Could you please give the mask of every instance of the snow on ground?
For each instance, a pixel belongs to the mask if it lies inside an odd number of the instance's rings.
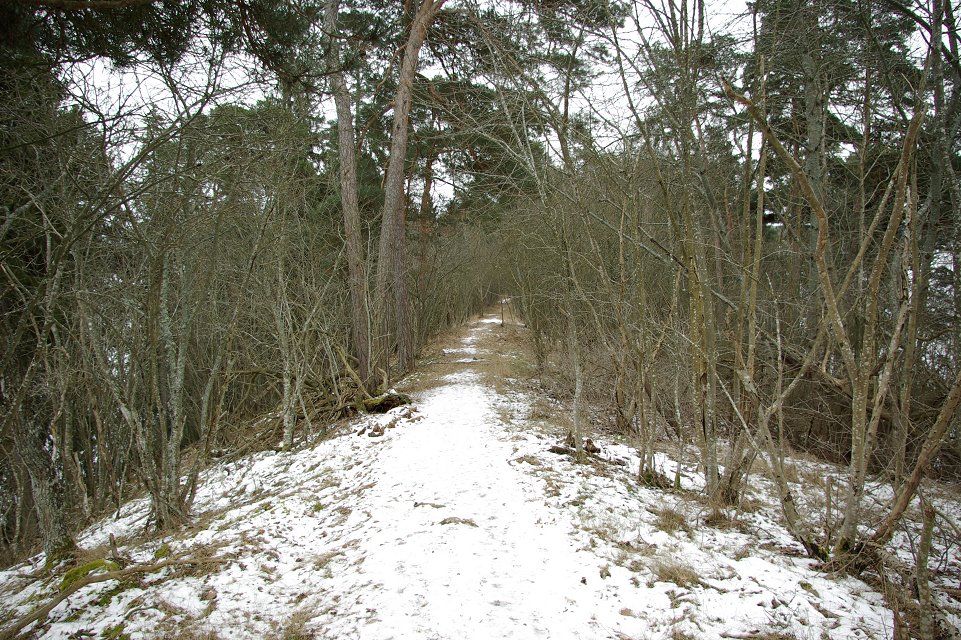
[[[53,610],[35,634],[47,638],[99,637],[242,638],[552,638],[743,638],[760,636],[810,638],[891,638],[891,616],[879,594],[857,579],[828,577],[813,568],[768,509],[742,515],[735,525],[712,527],[703,523],[708,513],[692,491],[665,492],[636,484],[637,455],[625,445],[602,442],[602,459],[584,466],[546,450],[555,440],[532,426],[534,397],[517,384],[499,394],[473,365],[492,356],[500,321],[491,315],[473,324],[459,348],[440,351],[446,357],[464,355],[415,392],[415,406],[361,419],[340,435],[289,453],[263,452],[209,469],[198,489],[195,526],[162,539],[141,538],[148,505],[136,500],[80,538],[86,549],[106,545],[112,533],[129,562],[148,563],[164,557],[208,557],[210,565],[171,567],[124,582],[109,581],[82,588]],[[56,593],[59,580],[37,578],[40,558],[0,573],[0,613],[5,624]],[[386,428],[383,437],[369,437],[375,422]],[[660,457],[665,473],[673,474],[673,461]],[[684,483],[697,485],[697,477],[690,473]]]

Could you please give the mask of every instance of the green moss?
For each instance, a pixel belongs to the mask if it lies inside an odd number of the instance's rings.
[[[125,623],[123,622],[118,623],[118,624],[108,627],[102,631],[100,637],[105,640],[130,640],[130,635],[125,632]]]
[[[153,555],[154,560],[160,560],[166,558],[170,556],[172,552],[170,545],[167,543],[163,543],[158,548]]]
[[[109,560],[103,559],[97,559],[73,568],[66,572],[60,583],[59,590],[63,591],[67,589],[76,582],[84,578],[91,573],[99,569],[106,571],[114,571],[120,569],[118,564]]]
[[[322,511],[326,508],[325,507],[322,503],[318,502],[315,502],[312,507],[313,512],[317,513]]]

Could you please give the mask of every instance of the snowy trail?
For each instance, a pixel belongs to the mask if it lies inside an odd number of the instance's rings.
[[[115,535],[125,562],[146,565],[167,554],[214,558],[219,563],[201,571],[166,569],[129,582],[108,581],[82,588],[51,611],[33,638],[97,638],[397,640],[703,638],[757,637],[802,638],[890,638],[890,615],[879,594],[857,579],[827,576],[813,568],[781,525],[765,479],[755,481],[757,509],[720,528],[704,525],[706,513],[696,490],[701,479],[692,466],[682,467],[686,491],[667,492],[637,484],[638,458],[632,447],[596,439],[602,455],[586,466],[546,451],[563,433],[564,405],[499,379],[496,390],[491,376],[513,371],[509,358],[523,363],[523,331],[486,316],[470,325],[456,347],[443,349],[410,382],[415,405],[351,422],[339,434],[291,452],[265,451],[211,467],[202,476],[194,505],[195,525],[161,538],[142,537],[149,505],[142,499],[125,504],[119,516],[92,526],[79,540],[93,559],[109,555],[108,536]],[[11,621],[58,594],[60,575],[43,577],[40,557],[0,573],[0,621]],[[662,471],[672,475],[676,462],[658,453]],[[375,425],[390,426],[379,438],[370,436]],[[664,512],[678,520],[677,527],[662,522]]]
[[[564,638],[611,637],[611,631],[598,624],[592,613],[597,607],[612,608],[615,603],[603,604],[596,592],[581,585],[581,578],[597,580],[601,564],[593,554],[575,551],[570,524],[559,522],[556,515],[544,505],[542,485],[510,461],[516,450],[494,410],[497,399],[470,370],[444,377],[446,384],[416,399],[422,418],[379,452],[375,486],[364,494],[364,511],[351,517],[363,541],[358,551],[364,558],[358,569],[361,581],[373,588],[354,609],[355,627],[343,629],[347,637],[376,638]],[[465,344],[480,342],[489,325],[475,324]]]

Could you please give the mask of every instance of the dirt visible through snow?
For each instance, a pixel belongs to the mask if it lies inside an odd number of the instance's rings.
[[[415,404],[345,425],[340,436],[305,444],[293,453],[265,452],[213,467],[203,477],[195,506],[196,526],[161,539],[141,537],[148,509],[144,500],[131,502],[115,517],[89,529],[80,540],[92,557],[109,555],[108,536],[114,533],[128,567],[162,558],[210,558],[209,565],[175,565],[122,581],[108,580],[78,590],[27,631],[40,637],[425,639],[550,638],[888,638],[892,617],[879,594],[857,579],[827,576],[815,570],[782,528],[763,481],[756,482],[755,511],[736,513],[719,528],[703,524],[708,512],[696,493],[700,479],[692,465],[682,468],[685,490],[666,492],[637,484],[637,456],[630,446],[596,437],[602,453],[587,466],[547,451],[566,432],[566,406],[536,394],[523,348],[523,329],[492,314],[476,320],[459,335],[429,349],[419,372],[399,387],[413,396]],[[38,576],[38,559],[0,573],[0,606],[5,624],[56,595],[62,576]],[[658,461],[666,475],[673,478],[675,462],[661,454]]]

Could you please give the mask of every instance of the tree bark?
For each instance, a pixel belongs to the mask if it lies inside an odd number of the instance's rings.
[[[410,309],[407,276],[405,170],[413,83],[421,48],[426,38],[427,28],[446,0],[423,0],[416,11],[402,57],[397,90],[395,95],[391,143],[389,161],[385,177],[385,199],[382,216],[375,295],[378,312],[378,329],[381,336],[388,336],[392,327],[397,355],[397,365],[400,372],[408,371],[413,363],[413,331]],[[380,367],[387,372],[387,357],[389,349],[383,347],[378,354]],[[391,302],[389,298],[391,288],[393,294]]]
[[[45,447],[45,430],[38,425],[25,424],[22,415],[13,420],[13,432],[16,450],[26,468],[29,477],[34,506],[42,539],[47,566],[51,566],[72,555],[76,550],[76,545],[68,527],[66,515],[64,511],[64,486]]]
[[[922,506],[923,518],[922,531],[916,563],[916,587],[918,595],[919,611],[919,639],[924,640],[933,640],[935,631],[930,580],[930,573],[928,565],[932,542],[932,538],[935,521],[935,509],[929,504],[925,502]]]
[[[364,385],[371,381],[371,335],[368,278],[362,233],[357,187],[356,149],[350,98],[341,66],[337,33],[338,0],[329,0],[327,7],[325,27],[331,39],[327,62],[333,71],[330,78],[337,116],[338,130],[339,178],[347,258],[351,313],[351,333],[353,341],[353,352],[358,364],[357,371]]]

